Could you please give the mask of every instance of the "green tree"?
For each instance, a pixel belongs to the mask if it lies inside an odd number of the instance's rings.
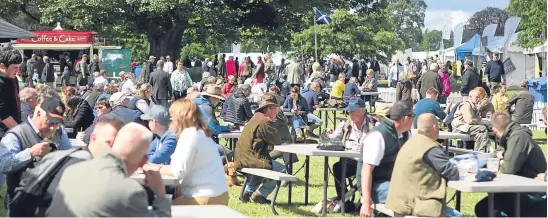
[[[335,54],[347,57],[352,57],[359,54],[364,57],[375,58],[380,61],[387,62],[395,52],[404,48],[404,44],[397,34],[386,30],[392,29],[392,25],[387,21],[387,16],[384,10],[366,14],[350,13],[345,10],[337,10],[330,16],[332,21],[329,25],[321,24],[317,24],[318,44],[318,58],[324,57],[330,54]],[[298,33],[294,34],[291,44],[294,51],[302,51],[307,55],[314,56],[314,26],[311,26]]]
[[[395,31],[404,42],[405,44],[405,48],[413,48],[413,50],[419,50],[420,44],[422,41],[422,30],[420,29],[424,27],[425,10],[427,6],[424,0],[387,0],[388,4],[387,8],[390,18],[395,25],[393,31]]]
[[[517,16],[521,17],[521,21],[518,30],[521,33],[518,36],[518,44],[525,48],[533,48],[545,42],[547,34],[546,32],[547,24],[546,22],[547,18],[547,9],[546,0],[510,0],[510,3],[507,9],[506,9],[511,16]]]
[[[423,39],[420,47],[422,52],[423,51],[435,51],[440,49],[440,45],[442,37],[442,32],[439,30],[434,30],[428,31],[430,30],[426,29],[423,35]]]

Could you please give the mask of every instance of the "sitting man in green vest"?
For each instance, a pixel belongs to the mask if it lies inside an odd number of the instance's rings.
[[[457,211],[446,206],[445,198],[446,187],[447,181],[459,180],[459,175],[458,168],[453,164],[449,162],[449,158],[440,144],[436,141],[439,134],[439,127],[436,116],[430,113],[426,113],[419,116],[417,120],[417,124],[418,134],[413,135],[403,146],[397,156],[393,172],[385,207],[394,211],[394,216],[401,217],[409,215],[420,217],[461,217],[462,215]]]
[[[371,203],[385,203],[387,196],[392,173],[397,155],[402,145],[406,142],[410,135],[409,131],[412,127],[414,114],[411,102],[407,101],[398,101],[392,106],[379,126],[374,127],[372,131],[367,135],[361,144],[362,146],[360,158],[358,162],[357,173],[358,184],[361,184],[362,195],[361,204],[360,217],[371,217],[372,214]]]
[[[541,149],[532,137],[532,132],[526,127],[522,127],[519,123],[513,122],[509,113],[505,111],[496,111],[491,118],[492,128],[500,142],[499,146],[504,151],[498,151],[497,156],[500,160],[499,172],[505,174],[511,174],[534,179],[538,174],[546,172],[547,166],[546,157]],[[524,217],[546,217],[547,206],[546,193],[521,193],[520,198],[521,206],[520,215]],[[506,216],[513,217],[517,215],[513,208],[515,197],[514,193],[496,193],[494,196],[494,205],[496,216]],[[486,197],[476,204],[475,209],[476,216],[481,217],[488,217],[488,197]]]

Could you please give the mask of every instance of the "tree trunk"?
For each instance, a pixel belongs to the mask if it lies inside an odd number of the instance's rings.
[[[165,34],[160,34],[148,33],[148,39],[150,47],[149,50],[149,54],[158,58],[161,56],[165,56],[170,55],[172,60],[176,60],[180,58],[181,48],[181,42],[184,30],[184,28],[180,25],[176,25],[168,30],[167,30]]]

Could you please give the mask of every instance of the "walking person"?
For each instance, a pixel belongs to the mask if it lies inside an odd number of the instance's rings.
[[[173,95],[175,99],[176,100],[180,98],[185,98],[187,95],[187,88],[191,86],[192,82],[192,80],[188,72],[183,66],[183,62],[178,60],[176,65],[177,69],[171,73],[170,79],[171,85],[173,89]]]
[[[152,98],[153,102],[157,105],[161,105],[169,109],[168,101],[171,97],[172,91],[172,87],[170,81],[170,74],[162,70],[164,62],[158,60],[156,70],[151,74],[149,83],[152,85]]]

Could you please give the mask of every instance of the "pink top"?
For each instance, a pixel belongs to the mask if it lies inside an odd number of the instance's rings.
[[[448,75],[444,73],[440,72],[439,74],[441,78],[442,82],[442,83],[444,87],[442,91],[442,96],[449,96],[451,92],[451,86],[450,82],[449,75]]]
[[[226,63],[226,75],[225,75],[227,80],[228,80],[228,76],[235,76],[236,74],[236,65],[234,60],[227,60]]]

